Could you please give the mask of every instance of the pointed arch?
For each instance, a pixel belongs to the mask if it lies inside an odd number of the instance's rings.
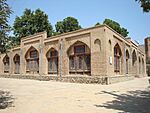
[[[130,51],[126,50],[126,74],[130,73],[129,72],[129,59],[130,57],[129,52]]]
[[[58,51],[54,48],[52,47],[47,51],[46,56],[48,58],[55,56],[58,56]]]
[[[50,48],[46,54],[46,55],[48,62],[48,74],[57,74],[58,72],[58,51],[56,49],[52,48]]]
[[[114,72],[119,73],[121,72],[121,64],[122,66],[121,62],[121,58],[122,54],[121,49],[118,43],[114,46]]]
[[[137,56],[135,50],[132,52],[132,66],[135,66],[135,64],[137,60]]]
[[[39,54],[37,49],[35,47],[31,46],[27,51],[25,55],[25,58],[27,59],[30,58],[28,59],[33,58],[39,58]]]
[[[90,67],[91,69],[91,63],[90,59],[91,59],[90,49],[85,43],[80,41],[76,41],[74,44],[69,47],[67,53],[68,53],[69,61],[69,72],[72,73],[86,73],[90,74],[91,70]]]
[[[13,59],[15,65],[14,69],[14,73],[17,74],[21,73],[20,72],[20,55],[16,54],[15,55]]]
[[[9,62],[9,55],[8,57],[7,53],[3,59],[3,63],[8,62]]]
[[[139,68],[138,67],[138,59],[137,54],[135,50],[135,48],[132,52],[132,74],[135,76],[137,76]]]
[[[37,49],[32,46],[28,49],[28,50],[25,55],[26,63],[26,72],[29,73],[34,73],[32,74],[36,73],[39,73],[39,54]]]
[[[9,73],[10,63],[9,59],[10,59],[8,55],[6,54],[4,58],[3,59],[4,69],[4,73]]]
[[[87,44],[81,41],[77,41],[74,43],[68,48],[67,53],[68,55],[73,54],[75,54],[72,52],[85,53],[90,53],[90,49]],[[75,51],[73,50],[76,49]],[[81,49],[81,50],[80,51],[80,49]]]

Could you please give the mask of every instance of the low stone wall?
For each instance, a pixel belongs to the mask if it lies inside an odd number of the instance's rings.
[[[134,79],[134,76],[117,76],[109,77],[105,76],[101,77],[95,76],[65,76],[61,77],[55,76],[47,76],[33,75],[35,76],[31,75],[0,75],[0,77],[7,78],[25,79],[31,79],[45,81],[50,81],[50,80],[63,82],[78,83],[94,84],[103,84],[103,85],[116,83],[119,82],[130,80]]]
[[[111,84],[125,81],[132,80],[134,79],[134,76],[111,76],[113,77],[108,77],[108,84]]]
[[[93,84],[107,84],[107,77],[72,77],[68,76],[70,77],[62,77],[61,80],[63,82],[67,82],[76,83],[80,83]]]
[[[45,76],[33,75],[35,76],[29,75],[0,75],[0,77],[6,78],[10,78],[23,79],[31,79],[38,80],[47,81],[51,80],[65,82],[75,83],[79,83],[94,84],[107,84],[107,77],[92,77],[84,76],[86,77],[82,76],[84,77],[72,76],[74,77],[68,76],[59,77],[57,76]]]

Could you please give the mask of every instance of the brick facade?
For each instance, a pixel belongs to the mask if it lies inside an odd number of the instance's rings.
[[[145,48],[143,47],[145,49],[146,59],[147,64],[146,65],[146,70],[148,75],[150,76],[150,37],[146,37],[148,38],[145,38]]]
[[[98,26],[79,30],[63,34],[57,36],[47,37],[47,33],[45,32],[38,33],[34,35],[25,37],[22,38],[20,47],[12,48],[7,54],[9,58],[9,73],[4,73],[6,63],[4,63],[4,59],[6,54],[0,54],[0,74],[7,75],[15,75],[16,65],[14,59],[16,54],[20,56],[19,69],[19,75],[31,75],[54,76],[64,76],[62,77],[69,76],[101,76],[99,77],[108,76],[116,76],[120,75],[125,76],[146,76],[146,66],[145,53],[139,49],[137,44],[130,39],[126,39],[106,25]],[[82,70],[79,65],[79,70],[74,72],[70,70],[70,65],[75,65],[70,63],[71,61],[69,60],[71,55],[74,54],[74,47],[78,45],[85,45],[85,53],[90,54],[90,69],[86,69]],[[32,72],[30,69],[35,67],[29,67],[31,72],[27,73],[27,57],[31,57],[30,56],[32,49],[36,50],[38,54],[37,62],[37,66],[38,70],[37,73]],[[48,60],[47,55],[51,49],[58,51],[58,61],[56,64],[55,60]],[[117,57],[119,61],[114,60],[114,48],[116,44],[120,51],[120,55]],[[79,61],[78,65],[75,66],[76,69],[80,63],[84,63],[84,67],[88,65],[89,61],[85,61],[84,56],[83,58],[77,57],[74,61],[81,60],[82,62]],[[49,68],[57,68],[58,72],[54,74],[48,74]],[[115,67],[114,63],[118,64],[119,71],[114,71]],[[35,61],[31,59],[31,65]],[[58,62],[58,67],[56,66]]]

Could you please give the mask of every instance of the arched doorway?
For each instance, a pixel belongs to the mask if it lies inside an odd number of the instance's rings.
[[[8,55],[5,55],[4,59],[3,57],[4,69],[4,73],[9,73],[9,67],[10,69],[9,64],[10,64]]]
[[[114,47],[114,72],[117,72],[115,73],[120,74],[121,70],[121,55],[122,57],[121,50],[119,44],[116,44]]]
[[[26,72],[29,73],[34,74],[35,72],[35,74],[38,73],[39,73],[39,54],[37,50],[33,47],[30,47],[30,48],[27,52],[25,56],[26,62]]]
[[[82,42],[78,41],[72,45],[68,50],[69,62],[69,73],[74,74],[78,74],[78,73],[82,74],[87,73],[85,74],[90,74],[91,70],[91,63],[90,59],[91,61],[90,49],[87,45]]]
[[[20,56],[17,54],[15,55],[13,60],[14,60],[15,67],[13,68],[15,68],[14,71],[15,74],[19,74],[20,72]]]
[[[129,74],[129,53],[127,49],[126,52],[126,74]]]
[[[46,56],[48,61],[48,74],[57,74],[58,72],[58,54],[57,50],[56,50],[53,48],[52,48],[47,52]]]

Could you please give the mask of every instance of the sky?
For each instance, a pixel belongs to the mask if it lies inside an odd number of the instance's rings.
[[[8,4],[9,4],[13,11],[13,13],[10,17],[9,22],[10,25],[13,25],[14,19],[15,21],[16,16],[20,16],[23,15],[24,8],[28,8],[32,10],[37,10],[35,9],[39,8],[47,14],[49,18],[49,21],[53,26],[54,27],[57,21],[60,21],[69,16],[71,16],[77,18],[80,24],[83,28],[86,28],[94,26],[97,22],[103,23],[104,19],[108,18],[113,20],[119,23],[122,27],[126,28],[129,32],[129,37],[130,37],[134,40],[138,41],[141,44],[145,43],[144,42],[144,38],[149,37],[150,37],[150,12],[148,13],[144,13],[139,3],[134,0],[7,0]]]

